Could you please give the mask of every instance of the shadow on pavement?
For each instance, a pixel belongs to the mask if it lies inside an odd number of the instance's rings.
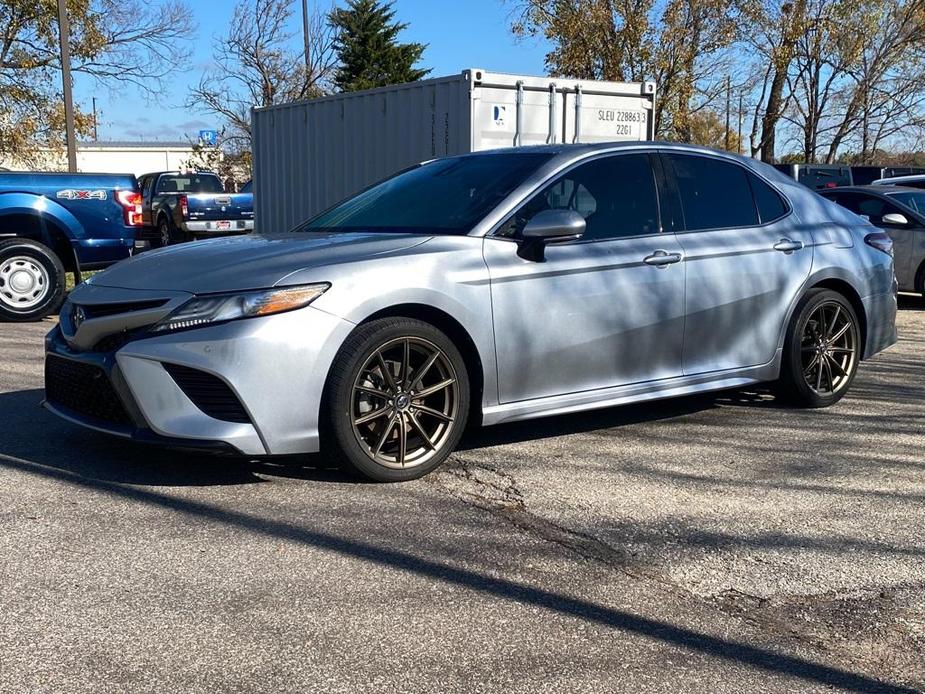
[[[218,458],[181,454],[124,443],[102,435],[83,432],[38,409],[41,390],[0,394],[0,410],[12,413],[0,450],[0,467],[160,508],[194,518],[219,523],[277,540],[290,541],[437,580],[505,600],[533,606],[768,672],[800,678],[804,681],[863,692],[899,692],[912,691],[845,670],[638,615],[511,580],[373,543],[171,495],[144,486],[176,486],[246,484],[261,482],[258,472],[329,481],[346,481],[339,473],[321,468],[280,466],[268,463],[241,463]],[[665,403],[603,411],[493,429],[469,437],[466,446],[491,445],[511,440],[522,440],[677,416],[715,406],[729,394],[716,397],[696,397]],[[744,396],[745,405],[756,399],[764,408],[765,396]]]
[[[506,600],[530,605],[681,647],[706,655],[749,666],[768,672],[800,678],[805,681],[840,687],[860,692],[913,692],[913,689],[890,685],[866,676],[704,633],[509,580],[445,564],[408,553],[295,525],[171,496],[154,491],[106,481],[88,479],[66,469],[66,465],[52,467],[0,453],[0,464],[7,468],[143,503],[170,509],[178,513],[236,527],[277,540],[292,541],[392,568],[414,573]]]

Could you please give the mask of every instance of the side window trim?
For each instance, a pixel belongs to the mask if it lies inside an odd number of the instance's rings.
[[[751,171],[746,168],[746,179],[748,183],[756,209],[759,222],[758,227],[765,226],[779,221],[790,215],[792,209],[787,199],[772,185],[754,172]],[[762,218],[761,209],[755,189],[754,181],[764,185],[783,203],[784,214],[778,216],[766,221]]]
[[[719,157],[713,157],[693,152],[674,151],[666,149],[659,152],[673,194],[673,198],[681,224],[674,232],[680,234],[709,232],[743,228],[736,226],[688,230],[684,216],[684,211],[680,199],[680,193],[674,168],[668,154],[678,154],[682,156],[699,157],[724,162],[739,167],[745,174],[758,220],[758,224],[749,226],[748,228],[759,228],[777,223],[793,214],[793,208],[788,199],[778,191],[775,186],[762,176],[737,161]],[[761,222],[757,203],[751,183],[749,173],[767,185],[782,199],[787,210],[785,214],[768,222]]]
[[[682,233],[686,231],[686,221],[684,217],[684,213],[673,165],[670,160],[661,150],[653,154],[658,163],[658,170],[661,172],[665,195],[665,202],[661,207],[663,218],[670,222],[670,230],[663,225],[663,231],[669,231],[673,233]]]
[[[484,237],[517,243],[522,243],[522,238],[499,236],[498,232],[526,205],[547,188],[580,166],[599,160],[615,157],[641,154],[647,157],[653,178],[657,204],[656,209],[658,231],[650,234],[592,239],[581,239],[559,243],[555,245],[571,245],[609,242],[633,238],[644,238],[658,236],[665,232],[663,214],[660,183],[655,166],[655,159],[658,155],[658,150],[648,149],[634,149],[626,152],[618,152],[610,151],[583,158],[570,164],[542,181],[507,215],[490,230]]]

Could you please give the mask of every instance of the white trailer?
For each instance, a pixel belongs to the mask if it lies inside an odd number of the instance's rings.
[[[256,229],[260,231],[287,230],[355,192],[402,169],[429,159],[495,148],[541,144],[653,139],[655,84],[593,81],[512,75],[468,68],[458,75],[256,109],[252,113]]]

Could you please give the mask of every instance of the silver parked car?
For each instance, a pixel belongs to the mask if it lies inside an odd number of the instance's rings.
[[[376,481],[417,478],[438,466],[454,449],[467,423],[491,424],[778,380],[782,390],[800,404],[813,407],[832,405],[847,392],[860,362],[895,343],[896,290],[890,239],[878,229],[761,163],[696,147],[650,143],[535,147],[480,153],[428,162],[375,185],[287,233],[252,235],[193,243],[143,254],[95,276],[73,291],[47,341],[45,407],[75,423],[121,436],[185,447],[228,449],[250,457],[322,451]]]
[[[925,295],[925,190],[902,186],[873,185],[838,188],[819,192],[825,197],[867,219],[890,236],[894,245],[894,265],[900,291],[919,293]]]

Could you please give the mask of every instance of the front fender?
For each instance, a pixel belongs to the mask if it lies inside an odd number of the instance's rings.
[[[481,239],[470,237],[442,238],[439,243],[423,243],[412,250],[406,249],[398,255],[385,255],[356,264],[348,263],[308,269],[294,273],[286,278],[286,284],[303,284],[313,282],[328,282],[332,287],[311,306],[355,324],[360,324],[375,314],[404,305],[418,305],[437,310],[448,315],[465,330],[475,347],[482,365],[483,405],[497,404],[497,373],[494,344],[489,276],[481,252]]]

